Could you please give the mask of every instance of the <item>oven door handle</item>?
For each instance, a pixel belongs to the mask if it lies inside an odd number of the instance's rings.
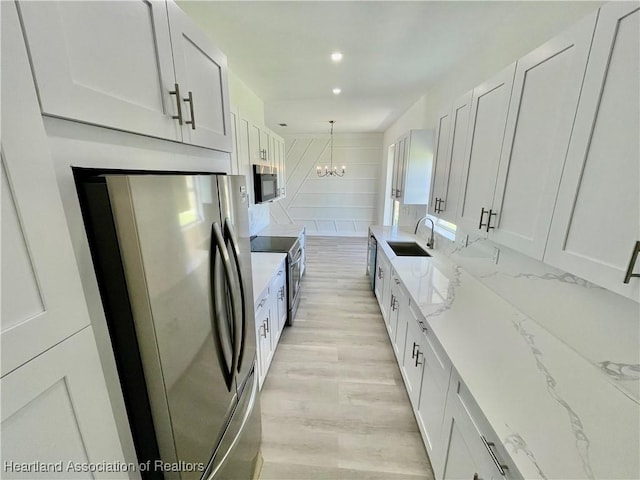
[[[295,265],[299,263],[302,259],[302,249],[303,248],[299,247],[294,257],[296,259],[291,262],[291,265]]]

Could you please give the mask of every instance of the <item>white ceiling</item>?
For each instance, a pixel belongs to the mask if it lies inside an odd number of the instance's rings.
[[[229,68],[265,102],[265,123],[279,133],[327,132],[329,120],[336,119],[336,131],[363,132],[384,131],[436,82],[471,55],[488,55],[518,38],[533,40],[537,46],[597,7],[599,3],[552,1],[516,1],[510,2],[476,1],[206,1],[178,0],[179,4],[209,35],[227,55]],[[336,49],[345,55],[341,64],[333,64],[329,56]],[[333,87],[340,87],[343,91],[338,97],[332,94]],[[277,123],[288,123],[286,130]]]

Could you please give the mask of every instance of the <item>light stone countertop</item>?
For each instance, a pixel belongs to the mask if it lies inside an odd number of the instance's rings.
[[[415,241],[415,236],[390,227],[371,227],[370,229],[409,293],[412,303],[417,305],[497,435],[503,443],[524,478],[572,479],[601,478],[623,478],[636,479],[640,477],[640,411],[638,404],[609,382],[601,371],[549,332],[451,261],[447,255],[437,250],[428,250],[432,257],[397,257],[384,240]],[[424,246],[424,239],[417,242]]]
[[[258,232],[258,236],[267,236],[290,237],[297,237],[301,235],[305,227],[300,225],[292,224],[271,224],[266,227]]]
[[[254,308],[258,300],[262,295],[285,260],[287,254],[283,253],[261,252],[251,252],[254,304]]]

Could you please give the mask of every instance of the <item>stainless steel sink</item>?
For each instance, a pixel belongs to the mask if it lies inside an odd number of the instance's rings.
[[[389,246],[397,256],[411,256],[430,257],[431,255],[423,249],[420,245],[415,242],[398,242],[388,241],[387,243]]]

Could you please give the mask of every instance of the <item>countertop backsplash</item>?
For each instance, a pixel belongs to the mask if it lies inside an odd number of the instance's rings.
[[[492,291],[507,301],[575,351],[603,373],[615,387],[640,404],[640,304],[565,272],[483,238],[477,238],[458,230],[455,241],[451,241],[441,235],[436,234],[435,247]],[[430,229],[422,227],[418,235],[426,241]],[[413,228],[399,227],[412,234]]]

